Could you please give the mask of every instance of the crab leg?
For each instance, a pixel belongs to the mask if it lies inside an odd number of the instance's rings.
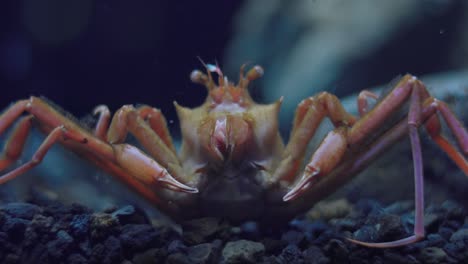
[[[410,137],[413,157],[415,185],[415,221],[414,236],[395,241],[382,243],[369,243],[352,240],[351,241],[368,247],[395,247],[405,245],[420,240],[424,237],[424,228],[423,223],[424,209],[422,157],[418,129],[422,121],[433,139],[448,154],[468,176],[468,163],[464,158],[440,133],[440,123],[436,115],[436,111],[442,114],[461,149],[465,153],[468,146],[468,134],[461,124],[445,104],[431,97],[422,83],[412,78],[406,78],[409,82],[401,82],[403,87],[408,83],[412,85],[406,88],[410,91],[410,108],[407,121],[401,122],[372,144],[366,152],[354,159],[351,167],[345,164],[334,170],[327,166],[339,164],[342,154],[338,154],[338,158],[329,155],[334,152],[342,153],[341,149],[347,146],[349,138],[353,139],[351,131],[359,124],[359,120],[353,128],[349,129],[347,136],[334,137],[334,142],[342,142],[331,144],[327,143],[328,135],[307,165],[303,176],[283,198],[287,201],[295,198],[310,188],[306,197],[311,198],[309,194],[320,189],[330,189],[331,186],[324,186],[318,181],[331,171],[331,182],[336,181],[333,185],[350,178],[358,172],[369,162],[407,132]],[[397,91],[398,85],[380,104],[389,107],[396,103],[385,101],[394,96],[393,91]],[[361,132],[362,128],[368,129],[372,124],[361,123],[361,127],[357,127],[355,131]],[[368,113],[365,117],[370,122],[380,122],[379,116],[375,116],[376,120],[372,120]],[[369,113],[384,111],[377,106]]]
[[[6,143],[4,149],[2,157],[0,159],[0,171],[2,171],[8,167],[19,158],[21,154],[24,147],[25,142],[24,138],[26,138],[31,126],[31,122],[32,116],[28,116],[21,119],[16,126],[10,138]]]
[[[376,100],[378,99],[378,95],[372,92],[367,90],[364,90],[359,93],[357,101],[359,115],[362,117],[363,116],[370,110],[368,106],[368,98],[370,98]]]
[[[93,110],[93,114],[95,115],[99,115],[97,124],[96,125],[94,133],[95,136],[104,141],[106,141],[106,134],[109,126],[111,115],[109,110],[107,106],[105,105],[99,105]]]
[[[408,129],[411,145],[414,168],[415,194],[415,216],[414,235],[406,238],[389,242],[373,243],[364,242],[352,239],[348,239],[348,240],[357,244],[369,247],[381,248],[396,247],[406,245],[423,239],[425,234],[424,227],[424,186],[423,165],[420,141],[418,132],[418,128],[421,122],[421,100],[420,89],[413,88],[411,94],[410,103],[410,107],[408,115]]]
[[[324,91],[315,97],[311,97],[301,102],[297,108],[290,139],[283,153],[283,159],[279,164],[273,175],[273,181],[284,180],[288,182],[292,182],[299,171],[302,160],[308,144],[320,124],[325,117],[329,117],[333,124],[337,127],[343,126],[345,127],[353,125],[356,121],[355,117],[347,113],[337,97]]]
[[[166,120],[164,116],[159,109],[144,105],[137,108],[138,113],[139,113],[141,118],[147,121],[149,125],[152,129],[163,141],[171,150],[175,155],[176,151],[174,146],[168,129]]]
[[[147,121],[152,130],[154,131],[171,150],[175,155],[176,151],[173,144],[172,139],[168,130],[166,120],[159,109],[153,108],[149,106],[144,105],[137,108],[136,110],[142,119]],[[109,110],[107,106],[103,105],[98,105],[93,111],[94,115],[99,115],[97,124],[95,130],[95,135],[102,140],[107,141],[107,134],[109,126],[111,119],[111,115]],[[126,133],[124,131],[119,133]]]
[[[103,165],[107,166],[111,163],[110,169],[114,171],[118,171],[117,167],[126,172],[123,180],[127,182],[134,183],[131,177],[146,185],[150,185],[159,184],[165,187],[178,191],[190,193],[198,192],[197,190],[181,183],[174,179],[160,164],[136,149],[135,147],[125,144],[110,145],[94,137],[54,110],[39,98],[31,97],[31,99],[18,102],[0,116],[0,133],[10,126],[25,110],[38,119],[40,128],[50,133],[34,155],[31,161],[0,177],[0,184],[10,180],[25,172],[38,164],[53,144],[59,142],[70,148],[99,165]],[[29,133],[30,126],[22,120],[14,131],[9,142],[7,143],[5,151],[5,165],[11,164],[11,161],[18,157],[26,140]],[[137,190],[143,187],[132,184]],[[120,172],[118,176],[123,176]]]

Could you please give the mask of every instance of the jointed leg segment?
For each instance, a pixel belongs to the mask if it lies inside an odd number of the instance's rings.
[[[361,119],[340,125],[332,119],[332,121],[338,128],[330,132],[318,148],[305,168],[304,173],[283,198],[286,201],[294,199],[307,192],[313,192],[316,184],[330,173],[336,177],[336,168],[340,168],[341,160],[347,148],[366,143],[367,138],[374,133],[405,101],[409,101],[410,107],[407,121],[399,124],[369,145],[367,150],[356,156],[351,166],[345,166],[346,171],[339,171],[338,174],[348,173],[347,179],[351,177],[380,152],[387,148],[405,133],[409,133],[413,155],[415,186],[415,227],[413,236],[400,240],[382,243],[369,243],[350,240],[356,243],[371,247],[392,247],[404,245],[420,240],[424,237],[423,217],[424,213],[422,157],[418,129],[419,125],[424,124],[429,133],[434,140],[457,164],[468,176],[468,162],[440,133],[440,125],[436,112],[440,112],[455,137],[463,153],[467,156],[468,140],[468,134],[466,130],[444,103],[431,97],[422,83],[414,77],[407,75],[397,84],[394,89],[372,109],[367,109],[367,97],[376,98],[372,93],[361,93],[358,103],[358,109],[361,115]],[[296,119],[300,121],[298,126],[295,121],[291,140],[295,143],[298,127],[304,127],[301,122],[306,119],[306,111],[299,106]],[[318,117],[309,119],[312,133],[324,115],[318,115]],[[312,135],[304,132],[307,136],[302,138],[302,144],[306,145]],[[310,104],[307,106],[316,111],[316,105]],[[339,116],[346,117],[342,112]],[[329,112],[328,116],[335,116]]]
[[[154,202],[159,204],[160,200],[154,193],[149,191],[148,186],[156,185],[182,192],[193,193],[198,191],[194,188],[187,186],[178,181],[167,172],[166,168],[134,147],[126,144],[109,144],[101,140],[106,136],[108,121],[110,115],[106,107],[99,107],[96,112],[101,113],[95,133],[96,138],[55,110],[42,100],[32,96],[31,99],[19,101],[4,112],[0,117],[0,134],[13,124],[24,112],[29,112],[28,116],[22,118],[17,124],[5,146],[3,154],[0,159],[0,171],[4,170],[19,158],[30,130],[32,119],[36,119],[39,128],[48,134],[43,143],[35,153],[30,161],[0,177],[0,185],[22,174],[40,163],[47,152],[54,143],[59,142],[67,146],[96,164],[111,172],[119,178],[135,188],[147,198]],[[142,121],[140,117],[129,119],[129,123],[133,125],[130,129],[137,137],[142,135],[157,138],[157,134]],[[134,125],[135,122],[143,122],[140,126]]]

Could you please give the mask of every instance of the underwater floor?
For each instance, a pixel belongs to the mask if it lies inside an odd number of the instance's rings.
[[[346,236],[365,241],[387,241],[409,236],[413,229],[412,201],[400,201],[384,207],[376,200],[363,199],[352,204],[344,199],[323,202],[305,215],[292,221],[281,230],[260,229],[253,221],[239,226],[233,226],[221,219],[205,218],[189,221],[183,224],[178,232],[167,226],[152,225],[156,219],[149,219],[145,212],[132,205],[97,212],[77,203],[69,205],[50,200],[39,193],[34,193],[25,201],[0,204],[0,257],[1,263],[149,263],[354,263],[468,263],[468,214],[461,204],[448,200],[440,204],[429,204],[426,208],[425,223],[426,237],[423,241],[399,248],[387,249],[371,249],[353,244],[345,240]]]

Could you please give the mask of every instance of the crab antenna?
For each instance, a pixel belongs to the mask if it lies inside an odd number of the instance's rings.
[[[247,88],[247,87],[250,82],[251,81],[255,80],[263,76],[264,72],[263,68],[261,66],[257,65],[256,65],[248,71],[245,77],[244,76],[244,70],[247,64],[243,64],[240,69],[240,75],[239,82],[238,86],[241,88]]]
[[[198,56],[199,57],[197,57],[202,64],[205,68],[207,73],[206,75],[199,71],[200,70],[195,70],[191,73],[190,77],[193,82],[202,84],[206,86],[208,90],[210,90],[214,89],[215,85],[213,81],[211,73],[213,70],[213,65],[207,64]]]

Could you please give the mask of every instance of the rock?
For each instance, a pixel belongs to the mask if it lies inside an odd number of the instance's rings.
[[[324,255],[323,251],[318,247],[314,246],[312,246],[308,248],[303,252],[303,258],[305,263],[316,264],[326,264],[330,263],[330,259]]]
[[[57,234],[56,239],[47,243],[47,249],[49,256],[57,260],[62,259],[66,256],[68,255],[68,253],[73,245],[74,240],[66,231],[62,230],[60,230]]]
[[[90,232],[92,240],[101,240],[111,235],[116,235],[119,231],[120,226],[118,220],[110,214],[102,213],[96,213],[91,216]]]
[[[421,254],[420,252],[419,258],[423,263],[432,264],[441,263],[446,262],[447,256],[446,252],[442,249],[437,247],[428,247],[423,249],[422,248]]]
[[[318,203],[310,210],[306,213],[306,218],[312,220],[329,220],[333,218],[341,218],[347,215],[351,212],[352,208],[347,199],[339,199],[330,201],[326,200]]]
[[[146,213],[142,210],[132,205],[127,205],[113,212],[112,215],[118,219],[121,225],[130,224],[150,224],[150,221]]]
[[[354,232],[353,235],[353,239],[366,242],[373,242],[377,241],[378,235],[378,233],[374,226],[364,226]]]
[[[450,238],[450,242],[457,243],[463,243],[467,245],[468,247],[468,229],[464,228],[466,229],[461,229],[452,234],[452,235]]]
[[[89,228],[91,220],[91,216],[88,214],[81,214],[77,215],[74,215],[72,220],[70,223],[70,230],[72,234],[76,237],[83,237],[87,235],[89,231]],[[93,227],[96,228],[96,226]]]
[[[86,264],[88,263],[87,259],[80,254],[76,253],[77,254],[71,254],[67,259],[67,264]]]
[[[282,235],[281,240],[282,240],[290,244],[297,245],[298,245],[303,241],[305,236],[304,235],[303,233],[295,230],[290,230],[288,231]]]
[[[32,220],[35,214],[41,213],[42,209],[38,206],[33,204],[27,203],[16,202],[14,203],[9,203],[4,206],[0,207],[0,211],[2,211],[6,213],[15,218],[20,218],[28,220]]]
[[[275,239],[267,237],[261,241],[265,248],[265,252],[268,254],[270,254],[275,255],[280,253],[283,249],[283,248],[287,246],[287,241]]]
[[[404,229],[399,216],[398,215],[388,214],[381,214],[381,216],[376,227],[377,227],[378,236],[378,240],[381,241],[389,241],[402,238],[403,237],[407,236],[407,235]]]
[[[191,245],[198,244],[209,241],[214,235],[227,227],[227,225],[218,218],[206,217],[208,218],[201,218],[187,221],[182,224],[183,232],[183,238],[185,242]]]
[[[309,221],[307,220],[300,220],[294,219],[296,220],[291,221],[290,225],[296,228],[304,233],[306,238],[309,240],[311,240],[315,239],[321,235],[324,231],[329,230],[329,226],[322,220]]]
[[[21,218],[6,217],[6,219],[2,227],[1,228],[2,231],[7,233],[10,240],[15,243],[23,240],[26,228],[29,225],[30,221],[25,219]]]
[[[171,241],[167,248],[167,250],[169,254],[178,253],[180,252],[185,253],[187,249],[187,246],[182,242],[184,241],[178,240],[174,240],[172,241]]]
[[[165,258],[166,257],[168,252],[163,248],[153,248],[141,253],[135,254],[133,258],[131,263],[136,264],[154,264],[161,263],[161,260]]]
[[[212,260],[214,256],[214,253],[212,244],[208,243],[205,243],[201,244],[189,247],[187,251],[187,256],[191,263],[198,263],[200,264],[211,263]]]
[[[389,214],[396,214],[400,215],[405,213],[408,212],[413,209],[414,205],[414,202],[412,201],[398,201],[400,202],[396,202],[384,208],[384,211]]]
[[[426,236],[427,244],[430,247],[440,247],[444,245],[447,241],[441,235],[437,234],[430,234]]]
[[[454,219],[461,220],[465,218],[467,213],[465,210],[461,205],[451,200],[446,200],[448,201],[443,202],[441,206],[447,213],[447,218],[452,219]]]
[[[222,257],[226,264],[233,263],[256,263],[263,255],[265,251],[264,245],[260,243],[246,240],[237,240],[239,241],[228,242],[225,246],[222,251]]]
[[[345,262],[348,257],[349,251],[344,242],[341,241],[337,239],[332,239],[325,245],[324,250],[327,254],[327,256],[333,256],[333,261],[341,263]]]
[[[304,263],[301,250],[299,249],[297,245],[294,245],[290,244],[284,248],[279,256],[283,263]]]
[[[110,236],[105,240],[104,245],[106,252],[105,257],[103,261],[105,263],[120,263],[123,258],[122,255],[122,249],[120,241],[116,237],[112,236]]]
[[[168,264],[191,264],[191,263],[187,255],[182,253],[173,253],[175,254],[171,254],[167,257],[166,262]]]
[[[439,227],[439,229],[438,234],[444,238],[445,240],[449,240],[451,236],[454,232],[452,229],[445,227]]]
[[[132,253],[135,251],[139,252],[150,248],[157,247],[161,246],[165,241],[161,241],[160,232],[156,229],[150,225],[136,224],[128,224],[123,227],[119,238],[122,244],[122,246],[127,253]]]
[[[385,249],[387,250],[384,250],[383,258],[385,262],[383,263],[390,263],[409,264],[417,264],[419,263],[417,259],[410,255],[405,255],[390,249]]]

